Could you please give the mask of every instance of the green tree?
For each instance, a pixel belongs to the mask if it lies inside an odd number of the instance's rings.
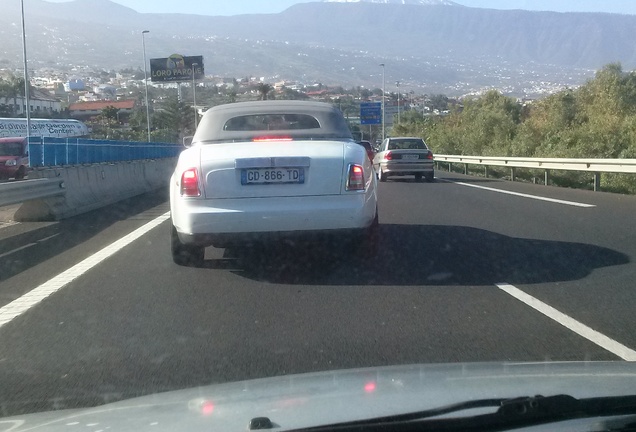
[[[441,126],[432,135],[430,140],[431,144],[445,151],[461,150],[461,154],[480,155],[495,155],[508,156],[512,155],[512,143],[516,135],[518,125],[521,120],[521,108],[515,100],[504,96],[496,91],[490,91],[483,96],[465,101],[463,112],[456,112],[450,115],[447,121],[443,121]]]
[[[17,100],[18,96],[24,96],[25,90],[24,82],[24,78],[18,77],[14,75],[10,75],[8,79],[0,79],[0,97],[6,98],[7,101],[12,100],[14,104],[10,105],[11,111],[10,117],[17,117],[18,109],[18,105]]]
[[[440,111],[448,110],[449,108],[449,98],[446,96],[442,94],[438,94],[430,96],[429,106],[433,109],[436,109]]]
[[[260,95],[260,100],[266,100],[268,99],[268,95],[273,89],[273,88],[270,84],[264,83],[259,83],[257,87],[257,90]]]
[[[415,110],[408,110],[401,113],[400,118],[400,122],[394,125],[391,132],[391,135],[398,136],[409,136],[420,137],[427,141],[428,141],[428,136],[430,131],[433,126],[433,122],[430,118],[426,117],[421,113]]]
[[[118,116],[119,110],[113,106],[109,105],[102,110],[101,116],[107,120],[116,121],[118,120]]]
[[[282,91],[280,98],[284,100],[307,100],[308,96],[304,93],[285,87]]]
[[[181,142],[182,138],[194,134],[194,119],[191,106],[179,100],[175,95],[167,99],[160,108],[156,110],[155,114],[152,118],[152,123],[156,131],[154,134],[162,138],[162,141],[173,142]]]

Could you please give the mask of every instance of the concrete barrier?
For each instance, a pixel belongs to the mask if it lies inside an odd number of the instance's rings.
[[[67,194],[63,196],[40,199],[26,202],[15,212],[14,219],[18,221],[35,221],[58,220],[66,218],[107,206],[119,201],[159,189],[168,186],[168,182],[176,164],[177,158],[167,158],[154,160],[141,160],[125,162],[43,168],[38,168],[29,172],[29,179],[44,178],[54,179],[63,182]]]

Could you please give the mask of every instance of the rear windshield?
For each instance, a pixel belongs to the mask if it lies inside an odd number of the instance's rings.
[[[12,143],[8,142],[10,143],[0,143],[0,156],[22,156],[22,144],[20,143]]]
[[[223,131],[259,131],[282,130],[315,129],[320,129],[320,122],[315,117],[305,114],[257,114],[255,115],[246,115],[234,117],[228,120],[223,127]]]
[[[391,139],[388,146],[388,150],[409,149],[427,149],[426,145],[422,139]]]

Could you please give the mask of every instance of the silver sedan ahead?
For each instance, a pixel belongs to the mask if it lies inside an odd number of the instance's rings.
[[[432,152],[421,138],[413,137],[391,137],[384,140],[374,158],[373,164],[380,181],[386,181],[389,176],[396,176],[413,175],[416,181],[421,181],[423,177],[429,182],[434,181],[434,165]]]

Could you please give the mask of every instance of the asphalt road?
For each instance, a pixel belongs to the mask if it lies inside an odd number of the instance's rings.
[[[0,416],[47,409],[86,406],[149,393],[215,383],[302,372],[411,363],[570,360],[620,360],[636,354],[636,197],[572,190],[438,173],[438,180],[432,184],[398,180],[380,184],[381,251],[375,259],[365,261],[337,245],[269,245],[252,252],[208,249],[204,268],[186,268],[173,265],[168,249],[169,221],[156,222],[169,211],[165,193],[147,195],[59,223],[3,224],[0,228]],[[13,318],[7,318],[18,300],[35,289],[60,280],[57,276],[153,220],[157,226],[90,267],[86,266],[49,296]],[[569,201],[544,201],[535,197]]]

